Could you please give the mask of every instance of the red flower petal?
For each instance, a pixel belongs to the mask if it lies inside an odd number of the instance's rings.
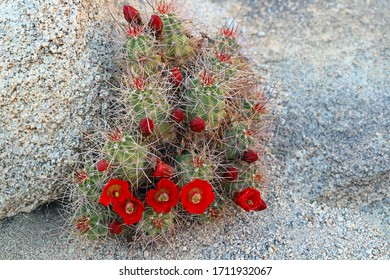
[[[132,195],[122,202],[117,202],[113,204],[113,209],[123,220],[126,225],[131,225],[137,223],[142,219],[144,208],[145,208],[141,201],[136,198],[135,199]]]
[[[154,124],[152,120],[153,119],[147,118],[143,118],[145,119],[141,119],[139,123],[139,128],[141,132],[142,136],[146,137],[152,134],[152,133],[154,129]]]
[[[211,205],[215,198],[212,187],[207,181],[198,179],[196,179],[191,182],[183,187],[180,194],[181,198],[181,202],[183,206],[189,213],[194,214],[203,214],[207,208]]]
[[[265,203],[262,199],[260,193],[257,189],[253,188],[246,188],[236,194],[235,199],[236,203],[246,211],[248,212],[252,210],[259,211],[266,209],[267,207]]]
[[[111,234],[119,234],[121,233],[123,228],[122,227],[122,223],[116,220],[112,221],[109,225],[109,230]]]
[[[107,206],[108,206],[112,203],[118,202],[122,202],[126,199],[131,196],[131,194],[128,188],[128,184],[126,181],[115,179],[110,179],[110,180],[104,187],[99,201],[102,205]]]
[[[246,150],[248,151],[245,151],[242,159],[247,162],[250,163],[252,163],[258,160],[258,155],[255,151],[251,150]]]
[[[205,128],[205,121],[200,117],[195,117],[190,123],[190,127],[192,131],[197,132],[202,132]]]
[[[146,195],[146,203],[153,208],[155,212],[160,213],[164,212],[168,214],[171,210],[177,203],[179,199],[179,187],[170,180],[164,178],[157,184],[157,189],[149,190]]]

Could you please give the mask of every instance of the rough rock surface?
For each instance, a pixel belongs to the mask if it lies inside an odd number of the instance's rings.
[[[53,0],[36,1],[17,0],[13,1],[1,1],[0,6],[0,102],[0,218],[12,216],[20,212],[28,212],[41,204],[58,198],[63,190],[63,184],[57,179],[64,176],[67,165],[74,160],[75,149],[79,144],[79,138],[82,133],[82,125],[88,126],[103,106],[96,96],[104,92],[104,81],[110,78],[112,62],[109,58],[112,51],[109,47],[108,35],[111,29],[112,21],[107,11],[99,9],[99,3],[105,1]]]
[[[103,243],[81,241],[63,230],[61,217],[56,213],[57,205],[50,205],[30,214],[25,214],[3,221],[0,226],[0,258],[35,258],[150,259],[171,258],[186,259],[389,259],[390,245],[389,151],[390,109],[390,59],[390,31],[387,26],[390,21],[390,3],[386,1],[366,1],[354,0],[322,1],[250,0],[241,5],[238,0],[218,0],[201,4],[196,14],[205,16],[214,26],[226,16],[233,17],[238,13],[237,19],[247,41],[251,42],[252,56],[260,71],[271,83],[277,83],[278,100],[284,107],[272,147],[274,158],[270,161],[271,183],[265,196],[269,207],[265,212],[247,214],[239,211],[227,215],[226,219],[214,225],[201,226],[181,231],[161,242],[144,247],[137,245],[129,250],[122,239]]]

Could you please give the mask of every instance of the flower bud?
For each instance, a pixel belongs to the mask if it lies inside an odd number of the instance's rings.
[[[178,109],[174,109],[171,114],[171,119],[177,123],[179,123],[183,121],[185,117],[184,112],[182,110]]]
[[[170,82],[176,85],[176,86],[180,86],[183,80],[183,77],[178,67],[175,67],[170,70],[170,74],[169,78]]]
[[[96,163],[96,168],[97,166],[98,171],[103,172],[107,170],[109,166],[109,162],[106,159],[102,159]]]
[[[153,119],[147,118],[143,118],[145,119],[141,119],[139,123],[139,128],[142,135],[142,136],[146,137],[152,134],[152,133],[154,129],[154,124],[152,120]]]
[[[175,169],[169,165],[165,163],[159,159],[157,159],[157,163],[154,171],[153,172],[153,177],[163,178],[167,178],[167,179],[171,178],[174,174],[175,173]]]
[[[224,174],[224,176],[225,180],[230,181],[235,181],[237,179],[238,175],[238,169],[234,167],[229,167]]]
[[[255,151],[251,150],[246,150],[248,151],[245,151],[242,159],[247,162],[250,163],[252,163],[258,160],[258,155]]]
[[[202,132],[205,128],[205,121],[200,117],[195,117],[190,123],[190,127],[192,131],[197,132]]]
[[[112,221],[109,225],[109,232],[112,234],[120,234],[122,231],[122,223],[116,220]]]
[[[152,15],[150,20],[148,24],[149,27],[155,32],[157,36],[160,36],[162,34],[163,28],[163,23],[161,19],[158,15]]]
[[[138,10],[129,5],[124,5],[123,8],[123,13],[125,18],[130,24],[134,23],[138,25],[142,25],[142,20],[141,18]]]

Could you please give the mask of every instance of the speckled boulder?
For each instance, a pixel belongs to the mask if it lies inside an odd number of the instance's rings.
[[[106,94],[105,81],[109,79],[112,66],[112,48],[109,47],[110,41],[106,36],[111,33],[113,21],[108,11],[106,1],[54,0],[31,1],[25,0],[15,0],[0,2],[0,166],[0,219],[21,212],[30,211],[40,204],[59,198],[64,188],[60,179],[68,166],[75,158],[74,148],[78,146],[82,129],[96,122],[95,115],[105,107],[98,97]]]

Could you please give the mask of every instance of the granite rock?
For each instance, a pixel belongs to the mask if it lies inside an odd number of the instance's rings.
[[[71,172],[70,165],[78,158],[75,150],[79,145],[79,139],[85,129],[95,123],[105,105],[99,97],[107,92],[107,84],[112,72],[112,59],[113,51],[108,35],[112,29],[113,22],[107,9],[102,9],[107,1],[49,0],[38,1],[16,0],[0,2],[0,5],[0,97],[0,218],[9,217],[21,212],[28,212],[42,204],[56,199],[62,196],[65,185],[61,178],[67,177],[66,173]]]

